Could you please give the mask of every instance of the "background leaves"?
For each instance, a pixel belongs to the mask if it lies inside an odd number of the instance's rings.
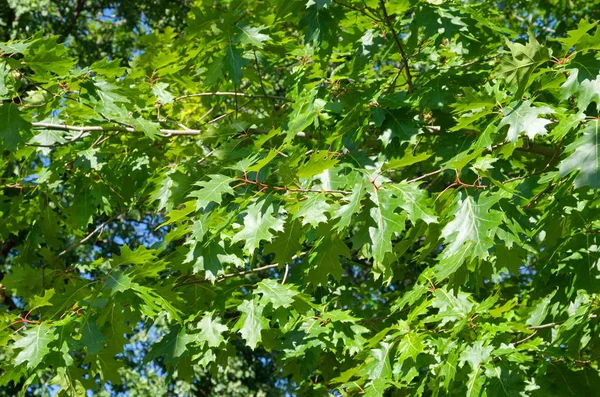
[[[594,395],[598,387],[598,262],[600,159],[598,152],[598,26],[582,18],[583,9],[593,21],[600,7],[576,1],[547,5],[528,2],[330,1],[110,2],[0,1],[0,101],[0,394],[79,395],[370,395]]]

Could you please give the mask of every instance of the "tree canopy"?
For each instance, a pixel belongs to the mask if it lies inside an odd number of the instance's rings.
[[[596,2],[450,1],[437,0],[169,1],[0,0],[0,151],[0,393],[7,395],[129,395],[536,396],[594,395],[600,388],[600,131],[600,35]]]

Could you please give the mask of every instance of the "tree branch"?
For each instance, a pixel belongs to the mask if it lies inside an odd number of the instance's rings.
[[[74,243],[59,253],[56,258],[60,257],[71,251],[91,239],[94,235],[100,231],[119,216],[122,214],[118,214],[113,216],[101,224],[95,229],[82,239]]]
[[[260,98],[264,98],[284,101],[287,102],[292,102],[292,100],[288,98],[282,96],[268,95],[260,95],[248,94],[240,92],[208,92],[206,93],[202,93],[190,94],[181,96],[174,99],[174,101],[179,101],[184,99],[197,97],[216,96],[224,96],[245,97],[255,99]]]
[[[420,176],[413,179],[407,181],[407,183],[412,183],[428,177],[431,176],[441,173],[447,170],[448,169],[440,169]]]
[[[274,268],[279,267],[278,263],[267,265],[260,267],[235,273],[224,274],[216,279],[215,283],[221,282],[233,277],[242,276]],[[174,289],[189,285],[200,284],[210,282],[210,280],[204,279],[197,279],[188,281],[176,284],[173,288]]]
[[[72,131],[83,133],[90,132],[142,132],[134,128],[128,127],[94,126],[77,126],[62,124],[56,124],[39,122],[31,123],[34,128],[51,130]],[[195,129],[181,129],[177,130],[171,129],[161,129],[159,130],[165,137],[177,135],[200,135],[202,131]]]
[[[293,193],[312,193],[335,194],[341,194],[348,195],[353,193],[351,191],[341,190],[312,189],[292,188],[285,186],[279,186],[269,185],[261,182],[248,179],[247,175],[244,175],[244,178],[239,178],[241,183],[235,186],[234,189],[240,186],[249,185],[254,185],[259,186],[261,191],[266,189],[270,189],[276,191],[285,191]]]
[[[393,36],[394,41],[398,49],[402,59],[405,65],[404,69],[406,72],[407,81],[409,92],[413,92],[413,87],[412,76],[409,67],[408,58],[406,54],[402,44],[396,31],[389,17],[385,4],[385,0],[379,0],[380,6],[383,13],[384,18],[384,22],[390,30]]]
[[[362,14],[375,21],[380,22],[380,20],[375,16],[368,13],[367,12],[365,8],[360,8],[353,6],[354,5],[344,3],[338,0],[333,0],[334,3]]]

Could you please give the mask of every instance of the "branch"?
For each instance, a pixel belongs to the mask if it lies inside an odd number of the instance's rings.
[[[528,329],[532,330],[536,330],[554,327],[560,324],[554,322],[552,323],[544,324],[536,326],[529,326]]]
[[[406,72],[407,81],[409,92],[412,92],[413,90],[412,76],[410,72],[409,67],[408,59],[398,35],[389,17],[385,4],[385,0],[380,0],[380,6],[382,10],[384,18],[384,22],[392,32],[393,38],[395,42],[405,66],[404,68]]]
[[[82,133],[91,132],[143,132],[130,127],[121,127],[99,126],[77,126],[62,124],[56,124],[39,122],[31,123],[34,128],[53,130],[70,131],[74,131]],[[182,129],[178,130],[170,129],[161,129],[159,130],[165,137],[177,135],[200,135],[202,131],[194,129]]]
[[[34,189],[38,187],[38,185],[21,185],[20,183],[16,183],[14,184],[8,184],[0,185],[0,188],[15,189],[20,189],[18,190],[27,189]]]
[[[234,277],[241,276],[258,272],[274,268],[279,267],[278,263],[267,265],[260,267],[235,273],[224,274],[216,279],[215,283],[224,281],[227,279]],[[203,279],[196,279],[193,280],[176,284],[173,288],[174,289],[189,285],[200,284],[209,282],[211,280]]]
[[[108,224],[122,214],[118,214],[113,216],[101,224],[95,229],[82,239],[74,243],[70,246],[65,249],[58,254],[55,259],[62,256],[76,248],[91,239],[94,235],[100,231]]]
[[[238,92],[209,92],[207,93],[202,93],[190,94],[181,96],[174,99],[174,101],[179,101],[184,99],[197,97],[216,96],[224,96],[245,97],[255,99],[260,98],[264,98],[284,101],[287,102],[292,102],[292,100],[288,98],[282,96],[268,95],[259,95],[249,94]]]
[[[412,183],[428,177],[431,176],[441,173],[447,170],[448,169],[440,169],[420,176],[413,179],[407,181],[407,183]]]
[[[259,186],[261,191],[267,189],[271,189],[277,191],[285,191],[295,193],[312,193],[335,194],[341,194],[348,195],[353,193],[351,191],[339,190],[312,189],[290,188],[286,186],[279,186],[269,185],[261,182],[248,179],[247,174],[245,174],[243,178],[238,179],[242,182],[234,187],[235,188],[249,184]]]
[[[344,3],[338,0],[333,0],[334,3],[362,14],[373,20],[377,22],[381,21],[375,16],[368,13],[367,12],[365,8],[360,8],[353,6],[354,5]]]
[[[550,149],[542,146],[533,146],[533,145],[529,147],[519,147],[515,149],[519,151],[537,154],[547,157],[552,158],[556,157],[556,153]]]
[[[215,283],[220,282],[233,277],[242,276],[267,270],[279,267],[282,264],[276,263],[271,264],[255,268],[234,273],[225,274],[219,277],[214,281]],[[196,280],[187,281],[180,283],[176,284],[173,288],[174,289],[184,286],[197,284],[201,284],[209,282],[211,280],[203,279],[194,279]],[[285,283],[288,274],[289,268],[289,264],[285,264],[285,272],[282,284]],[[306,252],[302,252],[298,255],[294,255],[292,258],[292,262],[297,259],[306,255]]]
[[[537,334],[537,330],[534,329],[532,333],[526,337],[522,339],[515,342],[514,341],[514,345],[517,345],[525,342],[531,339]],[[532,328],[530,327],[529,327],[530,329]]]

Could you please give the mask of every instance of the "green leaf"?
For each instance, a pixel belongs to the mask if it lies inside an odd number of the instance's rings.
[[[228,330],[227,326],[222,324],[218,318],[214,319],[211,314],[207,313],[197,325],[197,329],[201,331],[200,333],[196,334],[196,340],[200,342],[204,342],[210,347],[219,347],[225,340],[222,334]]]
[[[209,176],[211,181],[204,181],[198,182],[194,185],[202,187],[201,189],[193,191],[189,196],[197,199],[196,204],[196,209],[199,210],[205,207],[213,201],[217,204],[221,204],[223,194],[234,194],[234,192],[230,185],[230,183],[234,181],[234,179],[223,175],[215,174]]]
[[[370,379],[391,379],[392,375],[392,369],[390,356],[393,344],[382,342],[380,344],[380,348],[371,350],[371,360],[365,369]]]
[[[309,178],[315,175],[321,174],[325,170],[333,168],[339,161],[328,153],[327,151],[321,151],[314,154],[303,164],[298,168],[297,175],[300,178]]]
[[[52,43],[52,38],[45,43],[38,47],[37,46],[28,48],[25,52],[25,62],[34,72],[37,75],[36,78],[41,79],[47,79],[51,78],[51,74],[64,75],[68,73],[75,63],[74,59],[67,56],[67,49],[65,46],[54,43]]]
[[[141,313],[151,318],[156,318],[157,316],[166,314],[167,318],[171,321],[181,321],[180,312],[176,307],[174,307],[172,302],[155,289],[134,283],[132,283],[131,287],[142,302],[141,309]]]
[[[175,364],[187,350],[187,345],[193,341],[193,336],[186,333],[185,329],[178,326],[176,326],[171,328],[170,332],[164,336],[161,340],[153,344],[148,356],[147,357],[147,361],[156,357],[160,357],[164,359],[165,363],[170,364]]]
[[[22,349],[15,358],[15,364],[19,365],[27,361],[27,368],[36,368],[50,352],[49,344],[57,338],[55,330],[51,325],[43,324],[33,325],[27,329],[22,337],[16,340],[13,346],[16,349]]]
[[[563,100],[572,97],[576,98],[577,107],[583,112],[587,110],[588,106],[592,103],[596,103],[597,106],[600,106],[600,62],[595,54],[588,53],[583,55],[577,55],[568,65],[569,78],[561,85],[562,95]]]
[[[364,191],[365,185],[362,181],[353,187],[352,194],[348,197],[348,202],[336,210],[333,215],[333,219],[339,218],[339,221],[336,223],[335,228],[338,231],[347,228],[350,224],[352,220],[353,215],[359,211],[362,198]]]
[[[329,220],[325,213],[330,212],[332,206],[328,203],[325,195],[316,193],[316,194],[309,195],[307,199],[300,202],[299,204],[300,208],[294,215],[294,219],[302,218],[302,226],[309,224],[314,227],[316,227],[321,223],[325,223]]]
[[[514,98],[520,100],[523,94],[530,83],[530,78],[535,70],[542,64],[549,60],[552,52],[547,48],[539,44],[539,43],[530,31],[529,36],[529,42],[525,45],[518,43],[511,43],[507,38],[506,44],[510,51],[510,55],[506,55],[502,60],[499,76],[505,79],[509,85],[515,85],[518,87],[514,92]]]
[[[298,295],[298,291],[294,290],[288,285],[282,285],[275,281],[270,279],[265,279],[258,283],[255,293],[257,294],[261,294],[260,302],[263,306],[270,302],[275,309],[281,307],[288,308],[293,302],[294,296]]]
[[[575,187],[588,186],[595,189],[600,188],[600,143],[599,120],[594,120],[587,123],[582,133],[566,150],[571,153],[567,158],[560,163],[559,170],[559,175],[564,176],[576,170],[577,172],[574,182]]]
[[[597,22],[590,23],[587,19],[582,19],[578,21],[577,29],[569,30],[566,37],[557,38],[557,41],[563,43],[563,48],[566,53],[575,47],[580,51],[591,47],[588,43],[593,39],[591,35],[588,34],[589,31],[597,25]],[[596,30],[596,35],[598,35],[600,31]]]
[[[282,231],[276,234],[272,242],[265,246],[264,254],[269,254],[274,253],[275,255],[274,262],[282,265],[291,263],[294,256],[302,250],[303,235],[303,231],[300,226],[300,222],[292,220],[286,223]]]
[[[437,217],[432,207],[431,201],[428,199],[426,190],[420,189],[417,184],[411,183],[400,183],[387,185],[386,188],[390,188],[394,190],[394,194],[400,199],[399,206],[407,212],[409,220],[415,225],[420,220],[421,220],[428,224],[437,222]]]
[[[153,93],[158,99],[161,104],[169,104],[173,102],[174,98],[174,97],[167,89],[169,86],[169,84],[161,82],[158,83],[152,86],[152,89]]]
[[[118,292],[122,292],[126,291],[130,289],[132,285],[132,279],[128,275],[118,272],[114,272],[108,275],[107,286],[111,291],[111,296]]]
[[[254,27],[242,25],[237,27],[241,32],[240,39],[240,43],[244,46],[252,46],[258,48],[263,48],[265,42],[271,40],[270,36],[259,32],[267,28],[266,26],[260,26]]]
[[[15,150],[23,141],[20,132],[30,131],[31,124],[23,119],[20,114],[18,107],[11,103],[5,103],[0,106],[0,138],[3,142],[6,149]]]
[[[8,55],[13,54],[22,54],[26,52],[26,50],[36,41],[22,40],[12,40],[7,42],[0,42],[0,51],[4,54]]]
[[[83,325],[81,333],[82,337],[81,342],[86,348],[88,354],[96,354],[101,351],[104,347],[106,341],[106,337],[104,335],[100,330],[94,321],[88,321]]]
[[[488,254],[488,249],[494,245],[493,237],[497,228],[499,227],[502,221],[502,214],[498,211],[491,209],[495,202],[498,198],[483,193],[476,202],[472,196],[465,196],[459,201],[454,214],[454,219],[445,226],[442,231],[442,237],[445,238],[448,244],[444,250],[443,258],[447,258],[464,249],[471,251],[471,257],[487,258]],[[469,242],[474,243],[465,246]]]
[[[537,326],[542,324],[548,314],[548,310],[549,310],[552,299],[556,293],[556,291],[553,292],[537,302],[537,303],[533,308],[529,317],[526,322],[527,325],[533,326]]]
[[[145,246],[141,245],[133,252],[126,244],[121,247],[120,255],[115,255],[112,261],[113,268],[115,267],[127,264],[142,265],[147,263],[152,262],[156,259],[156,251],[152,250],[148,250]]]
[[[29,304],[30,311],[32,311],[37,308],[48,306],[52,306],[52,303],[50,302],[52,298],[55,294],[55,289],[53,288],[44,291],[44,295],[42,296],[35,295],[30,301]]]
[[[413,155],[412,151],[409,151],[404,157],[400,158],[395,158],[388,161],[382,168],[382,172],[391,169],[396,169],[405,167],[421,162],[425,161],[431,157],[431,153],[421,153],[417,155]]]
[[[269,322],[263,315],[263,307],[260,305],[257,296],[253,300],[245,300],[238,306],[238,310],[242,313],[240,318],[236,324],[236,328],[238,328],[239,332],[246,341],[247,344],[253,351],[262,340],[261,331],[269,328]]]
[[[424,343],[425,335],[423,334],[418,334],[414,332],[407,332],[400,342],[398,346],[398,350],[400,353],[399,361],[403,362],[408,359],[416,359],[419,354],[423,353],[425,347]]]
[[[232,240],[234,243],[244,241],[244,250],[249,254],[253,254],[255,250],[259,247],[261,241],[271,241],[274,235],[271,231],[280,232],[284,231],[284,220],[273,216],[274,205],[259,201],[254,203],[246,208],[246,214],[244,218],[244,224],[242,229],[233,236]]]
[[[96,73],[103,75],[108,78],[117,78],[123,76],[127,68],[120,66],[121,60],[115,59],[109,61],[107,57],[102,60],[95,62],[90,66],[90,70]]]
[[[532,107],[530,101],[525,101],[514,103],[502,109],[503,117],[498,127],[509,125],[506,141],[516,142],[521,132],[525,132],[528,137],[532,140],[537,136],[542,136],[547,134],[545,126],[553,121],[537,117],[542,114],[551,114],[555,112],[548,106],[538,107]]]
[[[482,396],[483,388],[486,378],[480,374],[479,368],[469,374],[467,385],[467,390],[466,397],[477,397]]]
[[[340,280],[344,270],[341,265],[340,256],[347,257],[351,256],[348,246],[340,239],[330,235],[327,235],[320,238],[315,248],[308,256],[310,267],[307,272],[310,283],[316,286],[321,285],[327,285],[329,274],[336,280]]]
[[[226,50],[225,63],[229,73],[229,77],[235,86],[239,86],[241,79],[243,76],[243,68],[250,62],[246,59],[242,57],[242,50],[238,48],[231,45],[227,45]]]
[[[470,345],[461,353],[460,360],[461,366],[464,362],[468,362],[473,370],[477,370],[481,365],[489,360],[491,352],[494,350],[492,346],[484,346],[484,341],[478,341],[472,345]]]
[[[375,223],[375,227],[369,227],[369,234],[371,238],[373,259],[378,263],[383,263],[386,254],[393,251],[392,240],[395,233],[399,233],[404,230],[406,217],[395,212],[400,205],[399,200],[393,196],[392,192],[378,189],[369,193],[371,201],[376,205],[370,211],[370,215]]]
[[[234,255],[227,254],[221,242],[211,241],[207,244],[199,244],[195,241],[185,259],[184,263],[192,263],[193,269],[193,273],[205,272],[205,279],[206,279],[214,283],[219,275],[220,276],[224,273],[225,263],[234,264],[239,266],[243,265],[239,258]]]

